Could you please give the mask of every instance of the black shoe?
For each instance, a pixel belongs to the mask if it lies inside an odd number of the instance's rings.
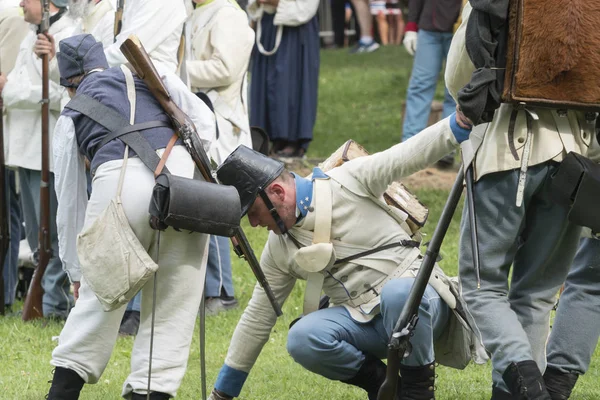
[[[491,400],[511,400],[513,399],[513,395],[500,389],[496,387],[493,387],[492,392]]]
[[[172,397],[171,396],[167,394],[159,392],[151,392],[149,396],[150,400],[168,400]],[[132,395],[131,400],[147,400],[148,398],[147,394],[142,394],[134,393],[133,391]]]
[[[54,374],[49,392],[46,397],[47,400],[77,400],[84,384],[84,380],[74,371],[66,368],[56,367],[54,371]]]
[[[402,377],[402,381],[401,400],[435,400],[435,362],[429,364],[415,367],[406,366],[400,365],[400,373]]]
[[[364,361],[357,374],[352,378],[341,381],[341,382],[361,388],[367,392],[369,400],[376,400],[379,389],[385,380],[387,367],[381,360],[373,356],[367,354]]]
[[[579,375],[572,373],[564,373],[552,367],[548,367],[543,376],[547,390],[552,400],[568,400],[578,379]]]
[[[503,379],[511,392],[515,400],[552,400],[548,392],[544,383],[544,379],[536,363],[531,360],[527,360],[516,363],[512,362],[503,374]]]
[[[133,336],[137,335],[140,323],[140,311],[126,311],[121,322],[119,330],[119,334],[122,336]]]

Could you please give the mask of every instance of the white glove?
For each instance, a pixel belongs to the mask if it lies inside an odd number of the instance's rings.
[[[408,53],[413,57],[415,53],[417,48],[417,32],[413,31],[407,31],[404,36],[403,43]]]

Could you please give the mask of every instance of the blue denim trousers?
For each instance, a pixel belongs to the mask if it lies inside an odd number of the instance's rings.
[[[381,296],[381,313],[368,323],[362,323],[355,321],[344,307],[338,306],[316,311],[300,319],[288,332],[287,350],[294,360],[310,371],[333,380],[346,380],[355,376],[364,362],[366,353],[384,360],[387,356],[387,344],[405,303],[414,280],[413,278],[393,279],[384,286]],[[411,339],[412,351],[401,363],[408,366],[419,366],[433,362],[435,357],[433,343],[443,332],[451,312],[447,305],[433,288],[428,285],[419,308],[419,321]]]
[[[452,38],[452,33],[448,33],[419,30],[417,37],[417,50],[415,56],[406,99],[406,108],[404,120],[402,142],[426,128],[440,72],[447,56]],[[446,88],[443,109],[443,119],[455,111],[455,103]]]
[[[600,335],[600,240],[588,238],[582,238],[580,242],[579,248],[565,283],[565,288],[561,296],[551,333],[547,346],[547,365],[566,373],[584,374],[588,369]]]
[[[75,303],[70,292],[70,282],[66,273],[63,269],[59,254],[56,220],[57,202],[54,186],[54,174],[50,173],[50,233],[52,253],[52,257],[49,262],[42,280],[42,286],[44,290],[43,301],[43,313],[45,317],[51,316],[66,317]],[[26,237],[31,249],[35,251],[38,247],[38,241],[40,206],[40,191],[41,171],[19,168],[19,178],[21,185],[21,195],[22,209],[25,223]]]
[[[205,288],[205,297],[219,297],[222,293],[226,296],[234,297],[234,290],[232,280],[232,271],[229,242],[229,238],[217,236],[211,236],[210,239]]]
[[[5,296],[5,305],[11,305],[14,303],[18,281],[18,258],[19,246],[21,238],[21,208],[18,194],[16,191],[16,180],[14,171],[7,168],[5,178],[5,189],[7,205],[7,214],[8,218],[10,239],[9,246],[4,262],[3,268],[4,288],[0,288],[0,290],[4,290]]]

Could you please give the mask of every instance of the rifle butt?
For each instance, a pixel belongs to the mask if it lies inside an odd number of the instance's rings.
[[[396,397],[398,381],[398,375],[400,367],[400,358],[398,353],[395,349],[388,348],[387,357],[387,362],[386,377],[378,392],[377,400],[394,400]]]

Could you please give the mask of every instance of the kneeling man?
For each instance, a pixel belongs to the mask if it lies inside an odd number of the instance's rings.
[[[240,194],[243,212],[247,214],[252,226],[262,226],[271,231],[261,257],[261,265],[278,301],[283,303],[292,290],[297,279],[307,280],[304,304],[304,316],[289,331],[287,349],[294,360],[309,370],[327,378],[363,388],[373,400],[385,378],[386,366],[381,360],[386,357],[387,345],[422,260],[419,244],[411,238],[411,232],[396,211],[385,203],[382,196],[389,184],[429,165],[455,149],[459,141],[466,140],[470,132],[460,117],[453,114],[407,141],[380,153],[352,160],[326,173],[317,168],[309,178],[303,178],[287,171],[280,162],[268,158],[243,146],[238,147],[219,168],[217,174],[221,183],[235,186]],[[458,300],[449,289],[450,283],[438,266],[426,290],[419,309],[419,319],[412,342],[412,353],[402,361],[401,372],[402,377],[398,392],[402,399],[434,399],[434,342],[449,334],[448,327]],[[211,399],[230,399],[238,396],[276,321],[276,317],[262,288],[256,285],[252,298],[235,330],[226,359],[215,384]],[[330,297],[331,307],[317,310],[321,291]]]

